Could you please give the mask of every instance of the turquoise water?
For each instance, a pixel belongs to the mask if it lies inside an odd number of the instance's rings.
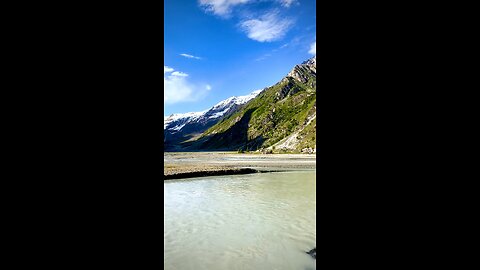
[[[165,198],[164,205],[164,263],[165,269],[290,269],[315,269],[315,261],[305,252],[316,246],[316,191],[315,171],[297,171],[293,172],[267,173],[231,176],[222,176],[184,180],[164,181]]]

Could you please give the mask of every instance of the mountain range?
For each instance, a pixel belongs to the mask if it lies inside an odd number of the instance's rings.
[[[263,89],[254,91],[247,96],[231,97],[204,111],[181,114],[172,114],[164,119],[164,143],[165,151],[210,151],[219,150],[285,152],[316,152],[316,56],[300,64],[295,66],[284,78],[274,85]]]

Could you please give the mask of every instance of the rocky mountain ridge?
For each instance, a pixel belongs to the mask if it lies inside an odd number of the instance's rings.
[[[224,117],[201,134],[194,138],[183,142],[181,147],[185,150],[225,150],[287,152],[316,152],[316,56],[293,68],[281,81],[274,85],[266,88],[254,98]]]

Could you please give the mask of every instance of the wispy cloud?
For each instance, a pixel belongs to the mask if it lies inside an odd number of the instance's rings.
[[[166,66],[164,66],[164,74],[170,72],[174,71],[174,69],[170,67]]]
[[[246,33],[249,38],[261,42],[269,42],[279,40],[284,36],[294,23],[294,20],[278,15],[283,10],[282,7],[287,8],[294,4],[298,4],[298,0],[198,0],[199,6],[208,12],[223,18],[229,18],[233,17],[232,14],[236,14],[236,19],[239,19],[239,25],[242,31]],[[255,16],[256,11],[252,7],[252,6],[263,2],[270,2],[270,10],[260,16]],[[234,13],[234,10],[239,10],[239,12]]]
[[[316,55],[316,41],[310,45],[310,48],[309,53],[313,55]]]
[[[211,89],[210,85],[207,85],[204,87],[200,85],[191,83],[188,79],[189,75],[186,73],[178,71],[173,71],[174,69],[164,65],[164,104],[171,104],[183,102],[191,102],[196,101],[204,97]]]
[[[278,0],[276,1],[280,2],[281,5],[288,8],[289,7],[294,3],[298,1],[295,0]]]
[[[280,18],[277,11],[272,11],[263,15],[258,19],[251,19],[240,22],[240,27],[247,35],[251,39],[261,42],[269,42],[278,40],[282,38],[287,32],[293,24],[293,20],[286,18]]]
[[[309,48],[306,50],[309,51],[314,44],[314,47],[316,42],[314,36],[313,41],[312,43],[312,35],[308,33],[303,33],[305,34],[298,34],[291,39],[286,43],[279,47],[279,49],[295,50],[300,48],[300,50],[305,51],[305,48]]]
[[[199,0],[199,2],[200,6],[204,8],[206,11],[222,17],[228,17],[231,13],[234,6],[235,6],[252,2],[252,0]]]
[[[171,76],[184,77],[188,77],[188,74],[182,72],[176,71],[174,71],[171,75]]]
[[[260,61],[264,60],[272,55],[270,53],[266,53],[268,54],[265,54],[262,56],[254,60],[256,61]]]
[[[187,58],[197,59],[199,60],[203,58],[195,56],[188,54],[183,53],[179,55]]]

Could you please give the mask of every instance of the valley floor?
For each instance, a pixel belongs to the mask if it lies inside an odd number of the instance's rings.
[[[316,155],[312,154],[242,154],[231,152],[166,152],[164,155],[164,179],[168,179],[205,176],[224,174],[239,174],[255,172],[268,171],[295,170],[316,169]]]

